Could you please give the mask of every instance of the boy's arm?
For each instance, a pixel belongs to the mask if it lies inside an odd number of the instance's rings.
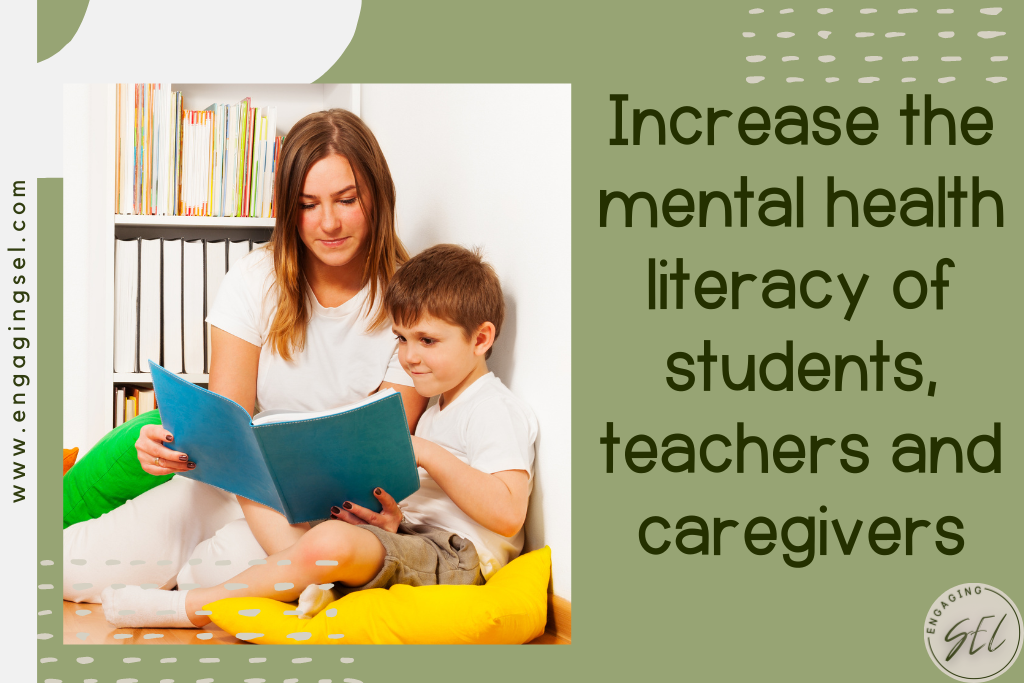
[[[494,533],[507,537],[514,536],[523,525],[527,510],[529,494],[529,473],[525,470],[507,470],[489,474],[473,468],[440,446],[422,438],[413,435],[412,439],[418,467],[423,467],[458,507],[475,521]]]

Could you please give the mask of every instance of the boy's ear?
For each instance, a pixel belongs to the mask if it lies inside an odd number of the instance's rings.
[[[471,338],[474,348],[474,355],[480,356],[484,356],[494,343],[495,339],[495,327],[493,323],[489,322],[484,322],[477,330]]]

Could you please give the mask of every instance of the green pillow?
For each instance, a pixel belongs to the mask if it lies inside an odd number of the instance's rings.
[[[161,423],[158,410],[152,410],[130,420],[111,431],[71,468],[63,478],[63,524],[64,528],[76,523],[96,518],[168,480],[175,475],[154,476],[144,471],[139,463],[135,444],[144,425]]]

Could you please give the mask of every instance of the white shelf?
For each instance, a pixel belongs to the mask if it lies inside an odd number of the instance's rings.
[[[113,384],[152,384],[152,377],[151,373],[113,373]],[[195,374],[179,374],[178,376],[189,382],[199,384],[208,384],[210,375],[206,374],[193,373]]]
[[[193,227],[242,228],[273,228],[275,224],[275,218],[208,217],[194,216],[124,215],[114,214],[114,226],[177,227]]]

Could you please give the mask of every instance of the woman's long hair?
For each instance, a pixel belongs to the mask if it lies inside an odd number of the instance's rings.
[[[308,115],[295,124],[284,140],[275,178],[275,196],[277,215],[270,246],[273,251],[277,294],[277,310],[270,327],[268,342],[272,350],[286,360],[291,360],[291,353],[304,349],[307,327],[313,311],[305,293],[306,280],[302,265],[307,248],[298,235],[300,198],[308,171],[318,161],[335,154],[344,156],[352,167],[357,186],[357,192],[369,229],[369,241],[361,285],[370,287],[364,314],[370,317],[368,329],[376,330],[388,321],[387,311],[381,306],[375,306],[398,267],[409,258],[395,231],[395,189],[388,165],[373,134],[359,117],[343,109],[334,109]]]

